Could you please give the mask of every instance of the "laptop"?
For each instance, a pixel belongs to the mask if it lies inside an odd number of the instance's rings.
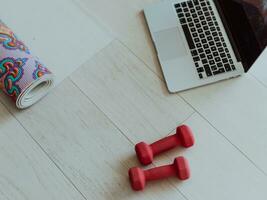
[[[161,2],[153,4],[144,9],[145,15],[163,72],[167,84],[168,90],[172,93],[239,76],[248,71],[253,65],[266,46],[267,42],[267,0],[191,0],[187,1],[183,0],[166,0]]]

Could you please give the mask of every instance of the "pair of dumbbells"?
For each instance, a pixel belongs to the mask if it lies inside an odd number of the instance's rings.
[[[133,190],[143,190],[145,187],[147,181],[157,180],[160,179],[167,178],[171,176],[177,176],[181,180],[187,180],[190,176],[190,170],[188,162],[184,157],[176,157],[172,165],[161,166],[146,170],[142,170],[142,169],[138,167],[134,167],[130,169],[128,173],[131,184]],[[152,163],[155,156],[161,153],[171,149],[175,147],[180,146],[188,148],[194,145],[194,137],[190,128],[185,125],[177,127],[176,134],[166,137],[149,145],[144,142],[139,142],[141,143],[136,144],[135,149],[137,156],[139,160],[143,165],[147,165]]]

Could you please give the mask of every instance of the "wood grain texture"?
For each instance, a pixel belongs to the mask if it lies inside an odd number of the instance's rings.
[[[179,185],[175,179],[170,180],[188,199],[199,200],[214,200],[237,199],[250,200],[255,198],[260,199],[265,199],[267,194],[266,188],[267,180],[266,176],[260,171],[243,155],[231,144],[215,129],[206,121],[199,114],[196,113],[184,122],[191,127],[194,132],[196,143],[191,149],[175,149],[159,157],[155,161],[156,165],[161,165],[170,162],[175,157],[179,155],[184,155],[189,161],[191,169],[192,177],[189,181],[184,182],[183,184]]]
[[[60,171],[32,139],[23,128],[9,112],[4,107],[0,102],[0,158],[1,162],[0,167],[0,200],[27,200],[31,199],[48,200],[46,199],[57,200],[61,199],[70,200],[76,199],[80,200],[84,199],[81,194],[77,191],[63,175]],[[39,124],[39,121],[34,121],[34,124]]]
[[[120,129],[124,133],[134,142],[138,142],[144,138],[153,139],[165,135],[174,129],[179,124],[193,113],[192,109],[177,95],[170,95],[166,90],[163,82],[153,73],[137,58],[126,48],[119,41],[115,41],[103,50],[91,60],[83,65],[80,70],[75,72],[71,78],[78,86]]]
[[[242,77],[172,95],[167,92],[166,88],[142,11],[145,6],[157,0],[97,0],[38,1],[28,0],[24,2],[12,0],[1,2],[9,8],[2,10],[0,17],[14,28],[26,40],[48,65],[57,64],[61,69],[77,67],[84,63],[74,74],[59,85],[55,90],[33,107],[23,111],[18,111],[10,100],[0,94],[0,105],[0,200],[26,200],[47,199],[64,200],[119,199],[188,200],[237,200],[266,199],[267,169],[266,155],[267,151],[266,141],[267,97],[266,56],[262,56],[249,74]],[[191,126],[196,136],[196,145],[189,149],[175,149],[156,158],[154,163],[147,168],[171,163],[175,157],[183,155],[189,160],[192,173],[191,179],[183,183],[174,178],[148,184],[144,192],[133,192],[130,187],[127,172],[130,167],[139,165],[134,152],[134,144],[140,141],[152,142],[171,133],[181,122]],[[40,7],[44,8],[34,18],[30,15],[32,8]],[[59,43],[60,48],[52,48],[47,39],[55,39],[53,44]],[[17,15],[22,7],[29,11],[19,18]],[[34,25],[29,29],[23,28],[27,21]],[[78,31],[75,40],[69,40]],[[15,7],[11,17],[9,10]],[[47,27],[44,26],[47,21],[52,21]],[[68,30],[69,24],[73,24],[72,29]],[[20,6],[14,7],[16,1]],[[118,38],[110,43],[113,38]]]
[[[145,62],[149,68],[153,70],[158,76],[162,76],[161,70],[157,59],[156,52],[153,45],[143,12],[144,7],[158,0],[135,0],[134,2],[130,0],[99,0],[95,1],[89,0],[74,0],[72,1],[78,4],[88,15],[92,16],[111,31],[115,37],[124,43],[127,47],[133,51],[135,55]]]
[[[86,14],[70,0],[23,0],[8,0],[10,1],[0,0],[0,4],[4,7],[0,14],[0,19],[9,26],[15,33],[30,49],[33,54],[40,57],[41,61],[56,75],[56,83],[58,83],[71,74],[76,69],[88,59],[112,41],[112,36],[100,25],[96,21]]]
[[[32,136],[42,147],[51,158],[82,193],[88,199],[112,199],[116,200],[123,199],[170,199],[185,200],[178,190],[167,182],[163,182],[150,185],[145,192],[140,193],[136,193],[132,191],[129,184],[127,172],[129,168],[138,164],[134,155],[133,144],[126,138],[122,134],[96,107],[70,80],[66,80],[46,98],[31,108],[21,112],[18,111],[9,105],[9,101],[5,102],[12,112]]]
[[[130,82],[136,83],[142,83],[141,86],[147,92],[151,86],[156,87],[155,92],[159,90],[155,83],[150,82],[155,79],[153,75],[149,76],[142,64],[123,47],[119,42],[115,41],[110,46],[103,50],[93,59],[84,65],[81,69],[84,73],[76,73],[71,77],[78,86],[120,129],[129,139],[135,143],[141,140],[151,142],[160,137],[160,130],[159,135],[155,135],[154,127],[150,127],[152,123],[146,118],[142,118],[141,114],[151,103],[160,98],[149,98],[154,100],[147,103],[143,98],[141,102],[138,93],[140,87],[135,90]],[[189,158],[192,169],[192,179],[182,184],[178,184],[176,180],[172,182],[175,187],[179,188],[188,199],[227,199],[234,196],[237,199],[250,199],[255,195],[262,199],[266,194],[264,187],[267,180],[264,174],[256,167],[246,157],[218,132],[205,120],[198,115],[194,115],[185,121],[195,130],[197,138],[197,145],[193,148],[189,150],[173,151],[172,156],[166,157],[165,154],[159,158],[163,162],[155,162],[159,165],[172,163],[174,156],[185,155]],[[159,120],[155,123],[155,127],[164,127],[169,126],[171,131],[176,126],[173,124],[168,124],[169,120],[163,114],[158,114],[154,113],[153,116]],[[166,96],[162,97],[167,105],[164,110],[169,113],[175,110],[175,104],[166,100],[177,95],[168,95],[166,92]],[[147,122],[146,130],[146,134],[136,135],[141,131],[138,123],[133,123],[134,118],[143,122]],[[200,98],[208,99],[210,96],[204,93],[199,93],[191,98],[198,104]],[[211,115],[216,116],[216,120],[223,117],[222,111]],[[134,113],[137,107],[139,113]],[[187,100],[184,93],[181,95]],[[194,90],[188,92],[189,96]],[[215,90],[211,96],[216,95]],[[126,97],[132,97],[133,101]],[[135,110],[129,110],[132,106]],[[221,101],[224,99],[220,95]],[[171,106],[171,111],[167,107]],[[177,108],[177,113],[181,113]],[[161,133],[165,133],[162,128]],[[257,185],[255,189],[252,185]],[[211,102],[206,104],[208,107]],[[244,182],[249,179],[248,183]],[[231,102],[227,102],[226,106]],[[142,110],[138,106],[142,106]],[[115,115],[119,112],[119,116]],[[135,82],[131,81],[133,78]],[[111,102],[107,101],[109,98]],[[256,145],[252,143],[251,146]]]
[[[266,173],[267,169],[266,152],[267,154],[266,137],[267,125],[266,121],[267,117],[267,105],[266,101],[267,97],[267,89],[254,78],[248,74],[242,77],[196,89],[182,93],[183,98],[187,101],[217,129],[234,145],[238,148],[262,170]]]
[[[249,71],[249,73],[253,75],[256,79],[267,87],[267,58],[267,49],[265,49],[261,55],[256,61],[252,67]]]

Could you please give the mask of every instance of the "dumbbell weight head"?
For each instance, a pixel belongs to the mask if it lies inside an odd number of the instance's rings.
[[[176,132],[177,135],[179,139],[182,146],[186,148],[188,148],[194,145],[194,137],[192,131],[188,126],[184,125],[177,127]]]
[[[178,179],[182,180],[186,180],[186,179],[190,178],[190,170],[188,161],[183,157],[177,157],[176,159],[175,157],[174,163],[175,169],[176,167],[177,175]]]
[[[154,157],[153,151],[152,150],[150,146],[151,145],[149,145],[144,142],[139,142],[141,143],[136,144],[135,149],[137,156],[140,162],[145,165],[149,164],[153,161]]]
[[[193,134],[191,130],[188,126],[184,125],[182,125],[176,128],[176,134],[169,136],[158,141],[150,145],[144,142],[141,142],[135,145],[135,150],[138,158],[141,163],[145,165],[152,163],[153,160],[155,155],[162,152],[170,149],[176,146],[180,145],[186,148],[187,148],[191,147],[194,143],[194,138]]]
[[[132,189],[135,190],[143,190],[145,187],[146,183],[146,179],[144,173],[144,172],[141,168],[137,167],[134,167],[130,169],[129,172],[128,172],[131,185]]]
[[[132,188],[135,190],[143,190],[145,187],[147,181],[161,179],[166,178],[172,176],[177,176],[177,178],[181,180],[185,180],[189,178],[190,176],[190,170],[188,162],[184,157],[176,157],[172,165],[170,165],[159,167],[153,168],[145,171],[138,167],[134,167],[129,170],[129,177],[131,184]]]

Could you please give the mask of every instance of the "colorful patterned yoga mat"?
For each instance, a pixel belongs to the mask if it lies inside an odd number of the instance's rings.
[[[32,55],[30,51],[24,43],[18,39],[16,35],[2,22],[0,20],[0,87],[3,92],[7,95],[15,102],[17,107],[21,109],[26,108],[32,105],[46,95],[53,85],[54,79],[53,74],[41,63],[37,57]]]

